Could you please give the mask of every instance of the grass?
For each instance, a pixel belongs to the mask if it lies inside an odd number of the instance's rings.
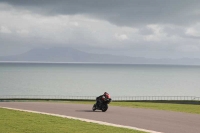
[[[100,132],[108,133],[112,132],[121,133],[144,133],[142,132],[123,128],[119,128],[110,126],[106,126],[98,124],[83,122],[82,121],[69,119],[52,116],[31,113],[11,110],[0,108],[0,133],[39,133],[37,132],[44,133],[89,133],[93,132],[102,133]],[[170,103],[147,102],[111,102],[111,106],[131,107],[132,108],[145,108],[150,109],[163,110],[181,112],[197,114],[200,114],[200,105],[198,104],[194,105],[192,104]],[[57,102],[87,104],[91,104],[91,105],[95,103],[95,101],[47,101],[50,102]]]
[[[98,124],[84,122],[77,120],[75,120],[64,118],[39,114],[37,114],[25,112],[11,110],[0,108],[0,132],[3,133],[90,133],[94,132],[99,133],[103,133],[101,132],[108,133],[112,132],[119,133],[144,133],[144,132],[132,130],[131,129],[119,128],[110,126],[106,126]]]
[[[200,114],[200,105],[198,104],[182,104],[181,102],[179,103],[166,103],[150,102],[111,102],[110,105],[113,106],[129,107],[134,108],[143,108],[150,109],[163,110],[179,112],[191,113],[196,114]],[[94,104],[94,101],[71,101],[71,103],[75,103],[88,104]]]

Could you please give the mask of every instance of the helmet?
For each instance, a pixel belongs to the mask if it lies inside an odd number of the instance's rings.
[[[106,92],[104,92],[104,94],[106,98],[110,98],[110,95]]]

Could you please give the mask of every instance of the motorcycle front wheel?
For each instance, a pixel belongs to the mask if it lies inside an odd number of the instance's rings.
[[[103,112],[107,111],[108,107],[108,106],[109,105],[106,104],[102,105],[102,112]]]

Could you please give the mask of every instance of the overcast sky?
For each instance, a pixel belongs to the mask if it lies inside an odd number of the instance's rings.
[[[71,47],[85,51],[95,53],[106,53],[118,55],[124,55],[136,57],[161,58],[180,58],[184,57],[195,58],[200,58],[200,0],[34,0],[30,1],[24,0],[0,0],[0,56],[17,54],[22,53],[34,48],[67,47]]]

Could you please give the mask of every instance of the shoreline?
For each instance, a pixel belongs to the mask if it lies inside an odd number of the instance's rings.
[[[82,65],[86,64],[91,65],[131,65],[140,66],[144,65],[151,66],[174,66],[189,67],[200,67],[200,65],[190,64],[164,64],[160,63],[162,64],[157,63],[159,64],[154,63],[156,64],[150,63],[141,64],[133,63],[125,63],[109,62],[111,63],[105,62],[50,62],[46,61],[48,62],[42,61],[0,61],[0,64],[5,64],[3,63],[7,64],[5,63],[10,64],[18,64],[16,63],[21,64],[78,64]]]

